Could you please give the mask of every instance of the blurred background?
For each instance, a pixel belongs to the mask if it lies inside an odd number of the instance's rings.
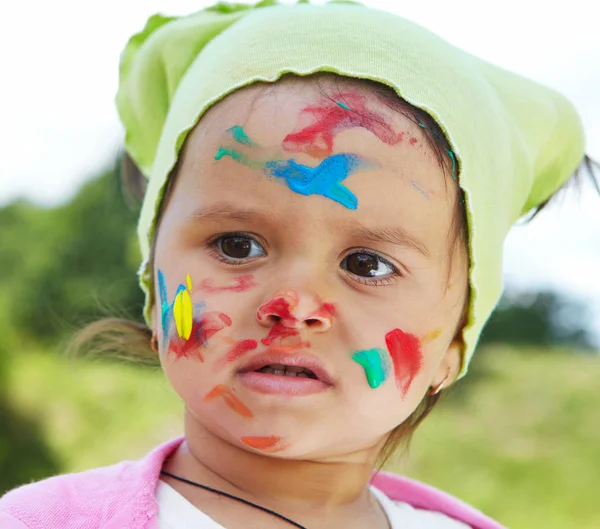
[[[81,470],[141,456],[155,444],[181,433],[181,405],[156,369],[102,360],[66,358],[67,339],[86,322],[108,314],[140,318],[142,298],[135,275],[139,257],[134,234],[138,203],[125,199],[115,168],[123,135],[113,106],[119,54],[129,36],[142,28],[151,13],[185,14],[211,4],[201,0],[108,0],[94,4],[63,0],[5,2],[0,20],[0,61],[4,72],[0,100],[0,494],[14,486],[57,473]],[[453,493],[512,528],[600,528],[597,492],[600,485],[600,216],[600,199],[590,184],[570,191],[530,223],[512,229],[505,250],[506,293],[486,329],[469,375],[457,385],[415,435],[410,454],[391,463],[393,469]],[[366,4],[393,11],[430,28],[453,43],[492,62],[554,87],[572,100],[583,118],[588,139],[588,154],[600,160],[600,48],[594,3],[581,0],[553,4],[529,0],[506,0],[498,4],[465,0],[405,2],[366,0]]]

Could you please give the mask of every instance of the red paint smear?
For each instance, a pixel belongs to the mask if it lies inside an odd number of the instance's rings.
[[[333,154],[333,139],[335,134],[343,130],[356,127],[363,127],[370,131],[386,144],[394,145],[402,140],[406,132],[396,133],[383,115],[369,110],[366,106],[364,97],[358,94],[350,93],[344,93],[338,98],[351,108],[351,110],[344,109],[333,101],[328,101],[322,104],[309,106],[302,110],[302,114],[311,114],[317,121],[299,130],[295,130],[283,139],[283,148],[289,152],[303,152],[315,158],[324,158]]]
[[[227,361],[231,362],[235,360],[249,351],[257,348],[258,344],[257,344],[256,340],[251,339],[247,339],[239,342],[234,345],[231,349],[227,355]]]
[[[405,333],[399,329],[395,329],[386,334],[385,341],[394,365],[395,376],[397,384],[402,390],[403,397],[405,397],[414,378],[419,372],[422,366],[422,356],[419,339],[414,335]]]
[[[234,395],[231,389],[224,385],[220,384],[213,388],[204,398],[204,401],[209,402],[217,398],[222,397],[227,406],[229,406],[232,410],[241,415],[247,417],[252,418],[253,416],[252,412],[244,405],[238,397]]]
[[[251,274],[236,277],[237,283],[229,286],[219,287],[214,286],[211,279],[206,279],[202,281],[199,288],[203,291],[210,294],[214,293],[218,293],[226,291],[239,292],[245,292],[258,285]]]
[[[418,141],[418,139],[416,138],[411,138],[409,142],[411,145],[415,145]]]
[[[251,447],[256,449],[263,450],[270,449],[276,447],[280,441],[280,437],[276,436],[271,436],[267,437],[242,437],[241,439],[244,444]]]
[[[307,317],[308,319],[313,318],[321,318],[331,320],[335,314],[336,308],[334,304],[330,303],[324,303],[313,313]]]
[[[218,312],[208,312],[202,315],[202,319],[193,319],[191,332],[189,340],[176,335],[170,339],[168,347],[168,353],[174,353],[177,359],[184,357],[187,358],[196,358],[203,362],[202,348],[207,344],[208,339],[221,330],[231,325],[231,319],[225,314]]]
[[[266,338],[262,338],[261,343],[268,346],[276,339],[280,339],[282,340],[288,337],[294,336],[298,336],[300,334],[297,328],[290,327],[284,326],[281,322],[277,322],[270,330]]]

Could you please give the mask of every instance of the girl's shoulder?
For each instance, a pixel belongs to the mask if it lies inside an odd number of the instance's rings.
[[[378,472],[372,478],[371,485],[384,495],[395,505],[395,509],[410,510],[419,520],[428,521],[427,527],[455,529],[465,528],[480,529],[505,529],[505,527],[473,507],[447,493],[415,480],[386,472]]]
[[[147,521],[155,516],[158,510],[155,499],[155,491],[164,459],[181,443],[181,438],[159,446],[139,461],[124,461],[116,464],[79,473],[60,475],[13,489],[0,498],[0,515],[1,527],[14,528],[43,529],[100,528],[144,527]]]

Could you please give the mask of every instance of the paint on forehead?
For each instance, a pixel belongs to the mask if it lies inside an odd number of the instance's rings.
[[[220,312],[213,311],[202,314],[200,318],[193,318],[191,331],[188,339],[178,336],[173,336],[169,341],[167,354],[174,354],[177,359],[184,357],[197,359],[204,362],[202,351],[208,344],[208,340],[218,332],[230,326],[232,322],[228,315]]]
[[[428,199],[430,198],[428,193],[421,188],[413,181],[411,181],[411,183],[412,187],[421,193],[424,197]]]
[[[320,195],[339,203],[349,209],[356,210],[358,205],[358,198],[346,187],[342,183],[347,177],[366,164],[356,155],[348,154],[335,154],[325,159],[316,168],[299,164],[292,159],[284,161],[270,161],[265,164],[265,171],[268,175],[284,181],[292,191],[305,196]]]
[[[302,152],[316,158],[323,158],[332,154],[334,136],[342,130],[358,127],[365,128],[375,135],[381,141],[389,145],[400,143],[407,132],[396,132],[385,115],[367,108],[365,96],[351,92],[342,94],[343,104],[326,99],[321,103],[308,106],[301,111],[300,117],[307,115],[313,120],[309,125],[294,130],[284,138],[283,147],[286,151],[297,153]]]
[[[241,441],[248,446],[255,449],[260,450],[272,452],[277,448],[282,449],[279,445],[281,440],[279,436],[266,436],[262,437],[242,437]]]
[[[385,339],[388,351],[392,360],[397,385],[401,390],[404,399],[413,380],[421,370],[423,361],[419,338],[411,334],[405,333],[399,329],[394,329],[386,334]]]
[[[204,279],[201,283],[198,289],[208,294],[214,294],[228,291],[242,293],[240,292],[245,292],[259,285],[254,280],[252,273],[235,278],[236,282],[232,285],[224,286],[214,286],[212,279]]]
[[[215,156],[215,160],[221,160],[223,157],[228,156],[234,160],[250,168],[255,169],[264,169],[265,163],[260,161],[252,160],[242,153],[230,147],[220,146]]]
[[[244,145],[255,146],[259,146],[259,144],[252,140],[245,132],[242,126],[236,125],[226,131],[231,134],[234,140],[239,143]]]
[[[369,350],[363,350],[353,354],[352,359],[360,365],[361,365],[365,372],[366,377],[370,387],[375,389],[381,385],[387,379],[388,367],[385,352],[378,348],[374,348]]]
[[[214,399],[222,398],[226,405],[235,412],[247,418],[252,418],[254,415],[233,392],[230,388],[222,384],[218,384],[204,397],[204,402],[210,402],[216,400]]]

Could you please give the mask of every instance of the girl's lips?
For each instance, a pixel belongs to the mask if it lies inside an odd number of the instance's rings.
[[[267,393],[278,393],[301,394],[324,390],[333,386],[333,379],[318,357],[303,351],[294,351],[287,348],[270,348],[266,351],[250,357],[241,367],[238,371],[238,375],[242,381],[260,391]],[[258,372],[259,369],[272,364],[279,364],[287,366],[301,367],[310,370],[318,378],[296,377]]]

